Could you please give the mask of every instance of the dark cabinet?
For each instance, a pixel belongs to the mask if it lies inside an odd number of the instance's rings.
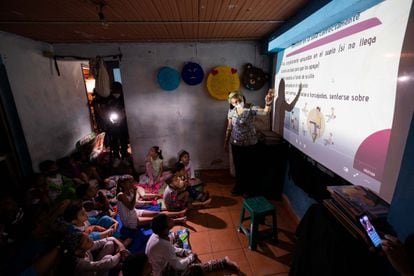
[[[269,199],[281,200],[282,196],[284,179],[286,171],[287,149],[287,143],[279,136],[275,133],[271,132],[266,132],[259,136],[259,142],[258,146],[259,158],[258,166],[259,164],[260,185],[259,190],[261,195],[262,195]]]

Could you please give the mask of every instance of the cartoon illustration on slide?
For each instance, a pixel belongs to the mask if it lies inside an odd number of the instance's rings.
[[[327,123],[329,123],[329,121],[334,120],[336,118],[335,111],[334,107],[331,107],[331,113],[326,116],[328,118]]]
[[[306,116],[308,115],[308,111],[309,111],[307,107],[307,103],[306,101],[302,109],[303,114]]]
[[[307,120],[308,124],[308,129],[314,143],[316,139],[321,138],[324,132],[325,128],[325,120],[320,107],[315,107],[317,108],[313,109],[309,112]]]
[[[299,89],[295,97],[292,102],[288,103],[285,99],[285,82],[283,78],[280,81],[278,90],[278,94],[277,98],[275,102],[275,131],[279,134],[283,136],[283,131],[285,119],[285,111],[289,111],[288,112],[292,111],[296,104],[300,96],[302,89],[302,84],[299,85]]]
[[[299,108],[294,108],[293,110],[289,112],[285,112],[285,119],[284,124],[285,128],[286,128],[294,132],[298,135],[299,135],[299,124],[300,112]]]
[[[325,139],[324,140],[324,144],[325,146],[332,145],[334,144],[333,139],[333,135],[331,131],[329,134],[329,137]]]
[[[294,111],[293,112],[292,110],[290,119],[291,127],[292,129],[297,131],[298,129],[298,119]]]
[[[302,135],[305,136],[306,136],[306,129],[305,124],[306,123],[302,122]]]

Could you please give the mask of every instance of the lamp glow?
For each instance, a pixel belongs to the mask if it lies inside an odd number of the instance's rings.
[[[112,123],[116,123],[119,118],[119,115],[117,113],[113,112],[111,113],[110,114],[109,118],[111,122]]]

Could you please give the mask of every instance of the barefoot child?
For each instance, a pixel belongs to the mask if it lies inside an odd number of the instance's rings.
[[[139,209],[135,209],[137,202],[136,203],[137,191],[137,187],[134,185],[135,181],[133,177],[129,175],[123,175],[118,181],[118,189],[117,194],[118,204],[117,202],[118,209],[118,213],[122,222],[125,227],[132,229],[136,229],[140,225],[144,225],[149,223],[159,212],[155,211],[151,211]],[[173,217],[178,221],[185,220],[186,208],[177,212],[166,212],[166,215]]]
[[[183,150],[181,150],[178,155],[178,162],[184,164],[185,168],[185,172],[190,186],[193,186],[202,184],[201,180],[195,176],[194,167],[193,169],[189,153],[187,151]]]
[[[189,192],[185,190],[185,184],[179,176],[173,175],[174,176],[167,181],[167,186],[164,192],[163,197],[167,210],[172,211],[177,211],[182,210],[187,208],[189,204]]]
[[[150,147],[150,149],[146,158],[146,165],[145,163],[146,169],[145,174],[140,176],[139,184],[146,184],[152,186],[155,184],[163,182],[169,174],[169,173],[163,171],[163,158],[161,149],[157,146]]]
[[[171,219],[161,213],[153,219],[152,226],[153,233],[150,238],[146,246],[145,252],[152,267],[154,276],[169,275],[203,275],[204,273],[224,269],[228,269],[238,273],[239,271],[239,266],[234,262],[230,260],[227,256],[221,259],[211,260],[205,263],[194,263],[199,258],[190,250],[178,248],[171,244],[168,234],[173,225]]]
[[[201,204],[206,205],[211,202],[211,199],[208,192],[209,191],[205,192],[200,191],[195,187],[190,185],[184,163],[179,162],[175,164],[173,171],[174,175],[179,177],[180,180],[179,185],[179,190],[184,190],[188,192],[192,203],[195,203],[194,201],[198,201],[200,202],[196,202]]]

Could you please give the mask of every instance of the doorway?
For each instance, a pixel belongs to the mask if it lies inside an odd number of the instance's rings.
[[[129,136],[125,111],[122,84],[121,72],[119,66],[119,61],[105,61],[105,65],[108,73],[111,86],[111,94],[105,97],[98,94],[95,88],[96,81],[91,72],[92,71],[88,64],[82,63],[81,67],[85,84],[85,88],[90,118],[91,128],[96,135],[104,135],[103,151],[110,155],[110,162],[114,168],[118,168],[120,164],[132,167],[131,150],[129,140]]]

